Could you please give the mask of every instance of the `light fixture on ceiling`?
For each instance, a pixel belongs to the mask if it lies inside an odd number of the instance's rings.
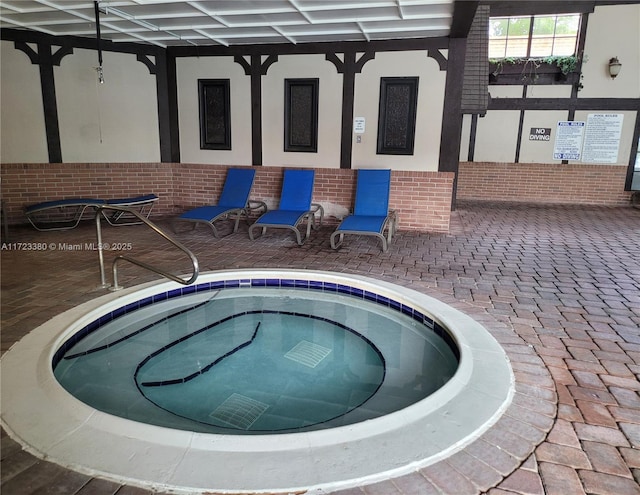
[[[609,61],[608,67],[610,76],[613,80],[617,77],[620,72],[622,64],[620,62],[617,57],[612,57]]]
[[[97,72],[98,78],[98,80],[100,84],[104,84],[104,77],[103,68],[101,65],[95,68]]]
[[[99,1],[95,0],[94,3],[95,16],[96,28],[97,48],[98,52],[98,59],[99,65],[96,67],[99,83],[104,84],[104,76],[102,64],[103,62],[102,56],[101,39],[100,30],[99,7]]]

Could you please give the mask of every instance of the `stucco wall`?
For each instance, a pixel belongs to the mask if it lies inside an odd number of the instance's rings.
[[[589,15],[584,49],[581,80],[582,88],[576,95],[579,100],[610,98],[640,98],[640,5],[600,5]],[[558,122],[567,120],[586,121],[589,114],[623,114],[623,124],[616,163],[603,166],[628,166],[632,148],[637,111],[617,109],[613,106],[605,111],[600,108],[577,110],[573,119],[569,119],[569,109],[555,110],[524,110],[521,141],[517,160],[519,164],[561,164],[561,160],[553,159],[553,152]],[[484,117],[478,119],[473,156],[473,162],[516,162],[516,152],[521,112],[517,110],[493,110],[489,109]],[[568,99],[571,95],[571,85],[544,85],[530,84],[525,88],[521,85],[501,85],[491,84],[489,90],[492,100],[511,98],[541,98],[546,99],[561,98]],[[469,146],[471,127],[471,116],[464,117],[460,158],[462,162],[469,160]],[[551,137],[549,141],[529,141],[530,128],[551,128]],[[608,74],[608,62],[612,56],[617,56],[623,64],[620,74],[613,80]],[[571,159],[570,163],[581,165],[592,165]],[[611,36],[610,26],[615,26],[615,36]]]
[[[396,170],[437,170],[438,166],[443,103],[446,73],[440,70],[436,61],[428,57],[426,51],[378,52],[374,59],[365,63],[362,72],[355,77],[354,117],[363,117],[367,123],[359,143],[353,133],[352,168],[384,167]],[[321,168],[339,168],[340,162],[343,75],[338,72],[335,65],[320,55],[282,55],[268,69],[262,80],[262,138],[263,166],[291,166]],[[186,163],[222,163],[230,165],[246,165],[251,163],[251,134],[250,77],[245,75],[241,66],[230,57],[186,58],[177,59],[178,100],[180,131],[181,160]],[[377,132],[381,77],[406,77],[419,76],[415,145],[414,155],[377,155]],[[284,79],[319,78],[318,152],[284,152]],[[231,99],[232,151],[199,150],[198,106],[197,79],[222,78],[230,80]]]
[[[196,57],[192,58],[180,58],[176,61],[181,161],[189,163],[252,164],[251,148],[251,116],[250,77],[245,75],[242,66],[234,62],[233,57]],[[198,79],[230,79],[231,130],[231,150],[200,150]]]
[[[48,162],[47,144],[45,128],[43,104],[38,66],[32,64],[26,54],[13,48],[13,43],[2,41],[0,47],[0,163],[25,162]]]
[[[357,143],[357,135],[353,134],[353,166],[359,168],[370,166],[385,167],[401,170],[438,170],[438,165],[443,112],[446,72],[439,69],[438,63],[423,51],[377,53],[375,58],[364,65],[362,73],[357,75],[355,84],[356,90],[354,105],[354,117],[365,117],[365,132],[361,135],[361,142]],[[382,77],[419,77],[414,150],[413,155],[385,155],[377,154],[377,136],[380,90],[380,81]]]
[[[64,57],[59,67],[54,67],[62,155],[65,162],[155,162],[160,160],[157,101],[155,77],[144,64],[137,61],[135,55],[108,52],[104,54],[104,84],[99,84],[95,68],[97,64],[95,50],[74,49],[73,54]]]

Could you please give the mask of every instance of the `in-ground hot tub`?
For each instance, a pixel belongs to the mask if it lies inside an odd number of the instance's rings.
[[[195,286],[181,287],[173,283],[153,283],[104,296],[54,318],[21,340],[2,358],[2,420],[8,432],[34,453],[73,469],[142,486],[186,492],[328,491],[398,475],[440,460],[473,441],[499,418],[513,396],[513,376],[504,351],[481,325],[455,309],[421,293],[373,279],[318,271],[241,270],[204,273]],[[100,347],[105,337],[91,341],[97,330],[127,317],[134,318],[137,310],[153,313],[148,303],[162,305],[186,293],[204,295],[206,291],[241,291],[247,287],[269,292],[280,286],[291,298],[291,290],[298,291],[308,317],[308,301],[335,299],[348,301],[346,313],[357,313],[360,306],[370,305],[392,315],[383,316],[388,320],[408,320],[418,334],[435,333],[447,345],[436,344],[437,353],[451,352],[458,365],[445,371],[442,385],[425,398],[385,409],[399,373],[373,373],[379,382],[372,394],[346,408],[347,412],[317,421],[321,429],[296,426],[267,431],[246,429],[247,422],[224,423],[224,416],[213,414],[204,423],[214,422],[223,428],[212,433],[208,429],[168,423],[147,424],[96,409],[70,395],[55,378],[52,363],[60,364],[66,351],[72,356]],[[415,354],[415,344],[407,340],[408,355],[400,350],[406,338],[393,339],[382,325],[357,323],[358,335],[380,353],[383,361],[428,375],[428,361]],[[160,380],[140,380],[136,385],[175,380],[176,376],[212,377],[210,372],[175,373],[164,364],[153,371]],[[203,367],[225,360],[223,349],[233,349],[233,360],[255,344],[229,342]],[[330,355],[333,337],[315,344],[312,336],[328,332],[315,326],[301,341],[326,349],[319,352]],[[172,350],[171,339],[144,356],[159,356]],[[122,339],[122,334],[108,330],[107,342]],[[362,417],[364,409],[376,409],[384,413]],[[348,319],[338,323],[352,329]],[[280,347],[285,351],[295,349],[288,344]],[[368,370],[372,358],[363,358]],[[288,302],[277,311],[287,312]],[[193,348],[203,347],[203,342],[195,342]]]

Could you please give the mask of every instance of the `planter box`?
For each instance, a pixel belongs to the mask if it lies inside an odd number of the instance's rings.
[[[567,74],[563,74],[557,65],[543,62],[524,61],[515,63],[506,62],[502,64],[489,63],[489,82],[492,84],[508,84],[512,85],[517,84],[572,84],[578,81],[580,75],[574,72]]]

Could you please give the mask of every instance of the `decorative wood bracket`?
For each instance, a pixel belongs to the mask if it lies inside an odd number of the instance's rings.
[[[355,53],[349,52],[350,53],[345,52],[345,61],[340,60],[338,56],[334,53],[329,53],[325,54],[325,59],[335,65],[338,73],[344,73],[349,69],[345,68],[352,65],[354,69],[352,73],[360,73],[365,63],[375,58],[375,52],[365,52],[359,59],[355,60]]]
[[[447,71],[448,61],[444,56],[439,49],[428,49],[427,52],[428,57],[433,58],[438,63],[440,71]]]
[[[150,59],[147,55],[143,54],[137,54],[136,59],[147,67],[150,73],[150,74],[155,75],[157,74],[157,66],[155,62]]]
[[[262,165],[262,116],[261,111],[262,103],[261,76],[266,75],[270,66],[274,63],[278,61],[278,55],[269,55],[263,62],[260,54],[254,54],[250,56],[250,62],[247,61],[244,56],[240,55],[234,56],[234,62],[239,64],[243,67],[245,74],[251,77],[251,105],[252,111],[251,118],[252,140],[252,165]]]
[[[246,75],[251,76],[257,73],[259,75],[266,75],[269,68],[272,64],[278,61],[278,55],[270,55],[262,62],[259,55],[251,55],[251,62],[247,61],[243,55],[236,55],[234,58],[234,62],[240,64],[243,68]],[[254,72],[254,67],[257,67],[257,71]]]
[[[336,53],[325,53],[325,59],[330,62],[333,63],[339,73],[343,74],[342,116],[341,127],[341,139],[340,168],[347,169],[351,169],[352,151],[352,137],[355,89],[355,74],[360,73],[365,63],[375,58],[375,51],[368,51],[364,53],[356,60],[356,50],[344,51],[344,60],[340,60]]]
[[[69,46],[61,46],[53,54],[53,45],[46,43],[37,43],[38,51],[35,50],[25,42],[21,41],[14,41],[15,48],[25,53],[33,64],[39,67],[43,105],[48,154],[50,163],[62,163],[62,154],[60,138],[57,105],[55,94],[55,82],[53,70],[53,66],[59,66],[63,57],[73,53],[73,48]]]
[[[41,64],[41,58],[39,53],[34,50],[31,46],[25,42],[20,41],[16,41],[14,44],[15,48],[25,53],[29,58],[32,64],[37,65]],[[59,66],[63,57],[73,53],[73,47],[67,46],[61,46],[56,52],[51,55],[51,64],[55,66]]]

